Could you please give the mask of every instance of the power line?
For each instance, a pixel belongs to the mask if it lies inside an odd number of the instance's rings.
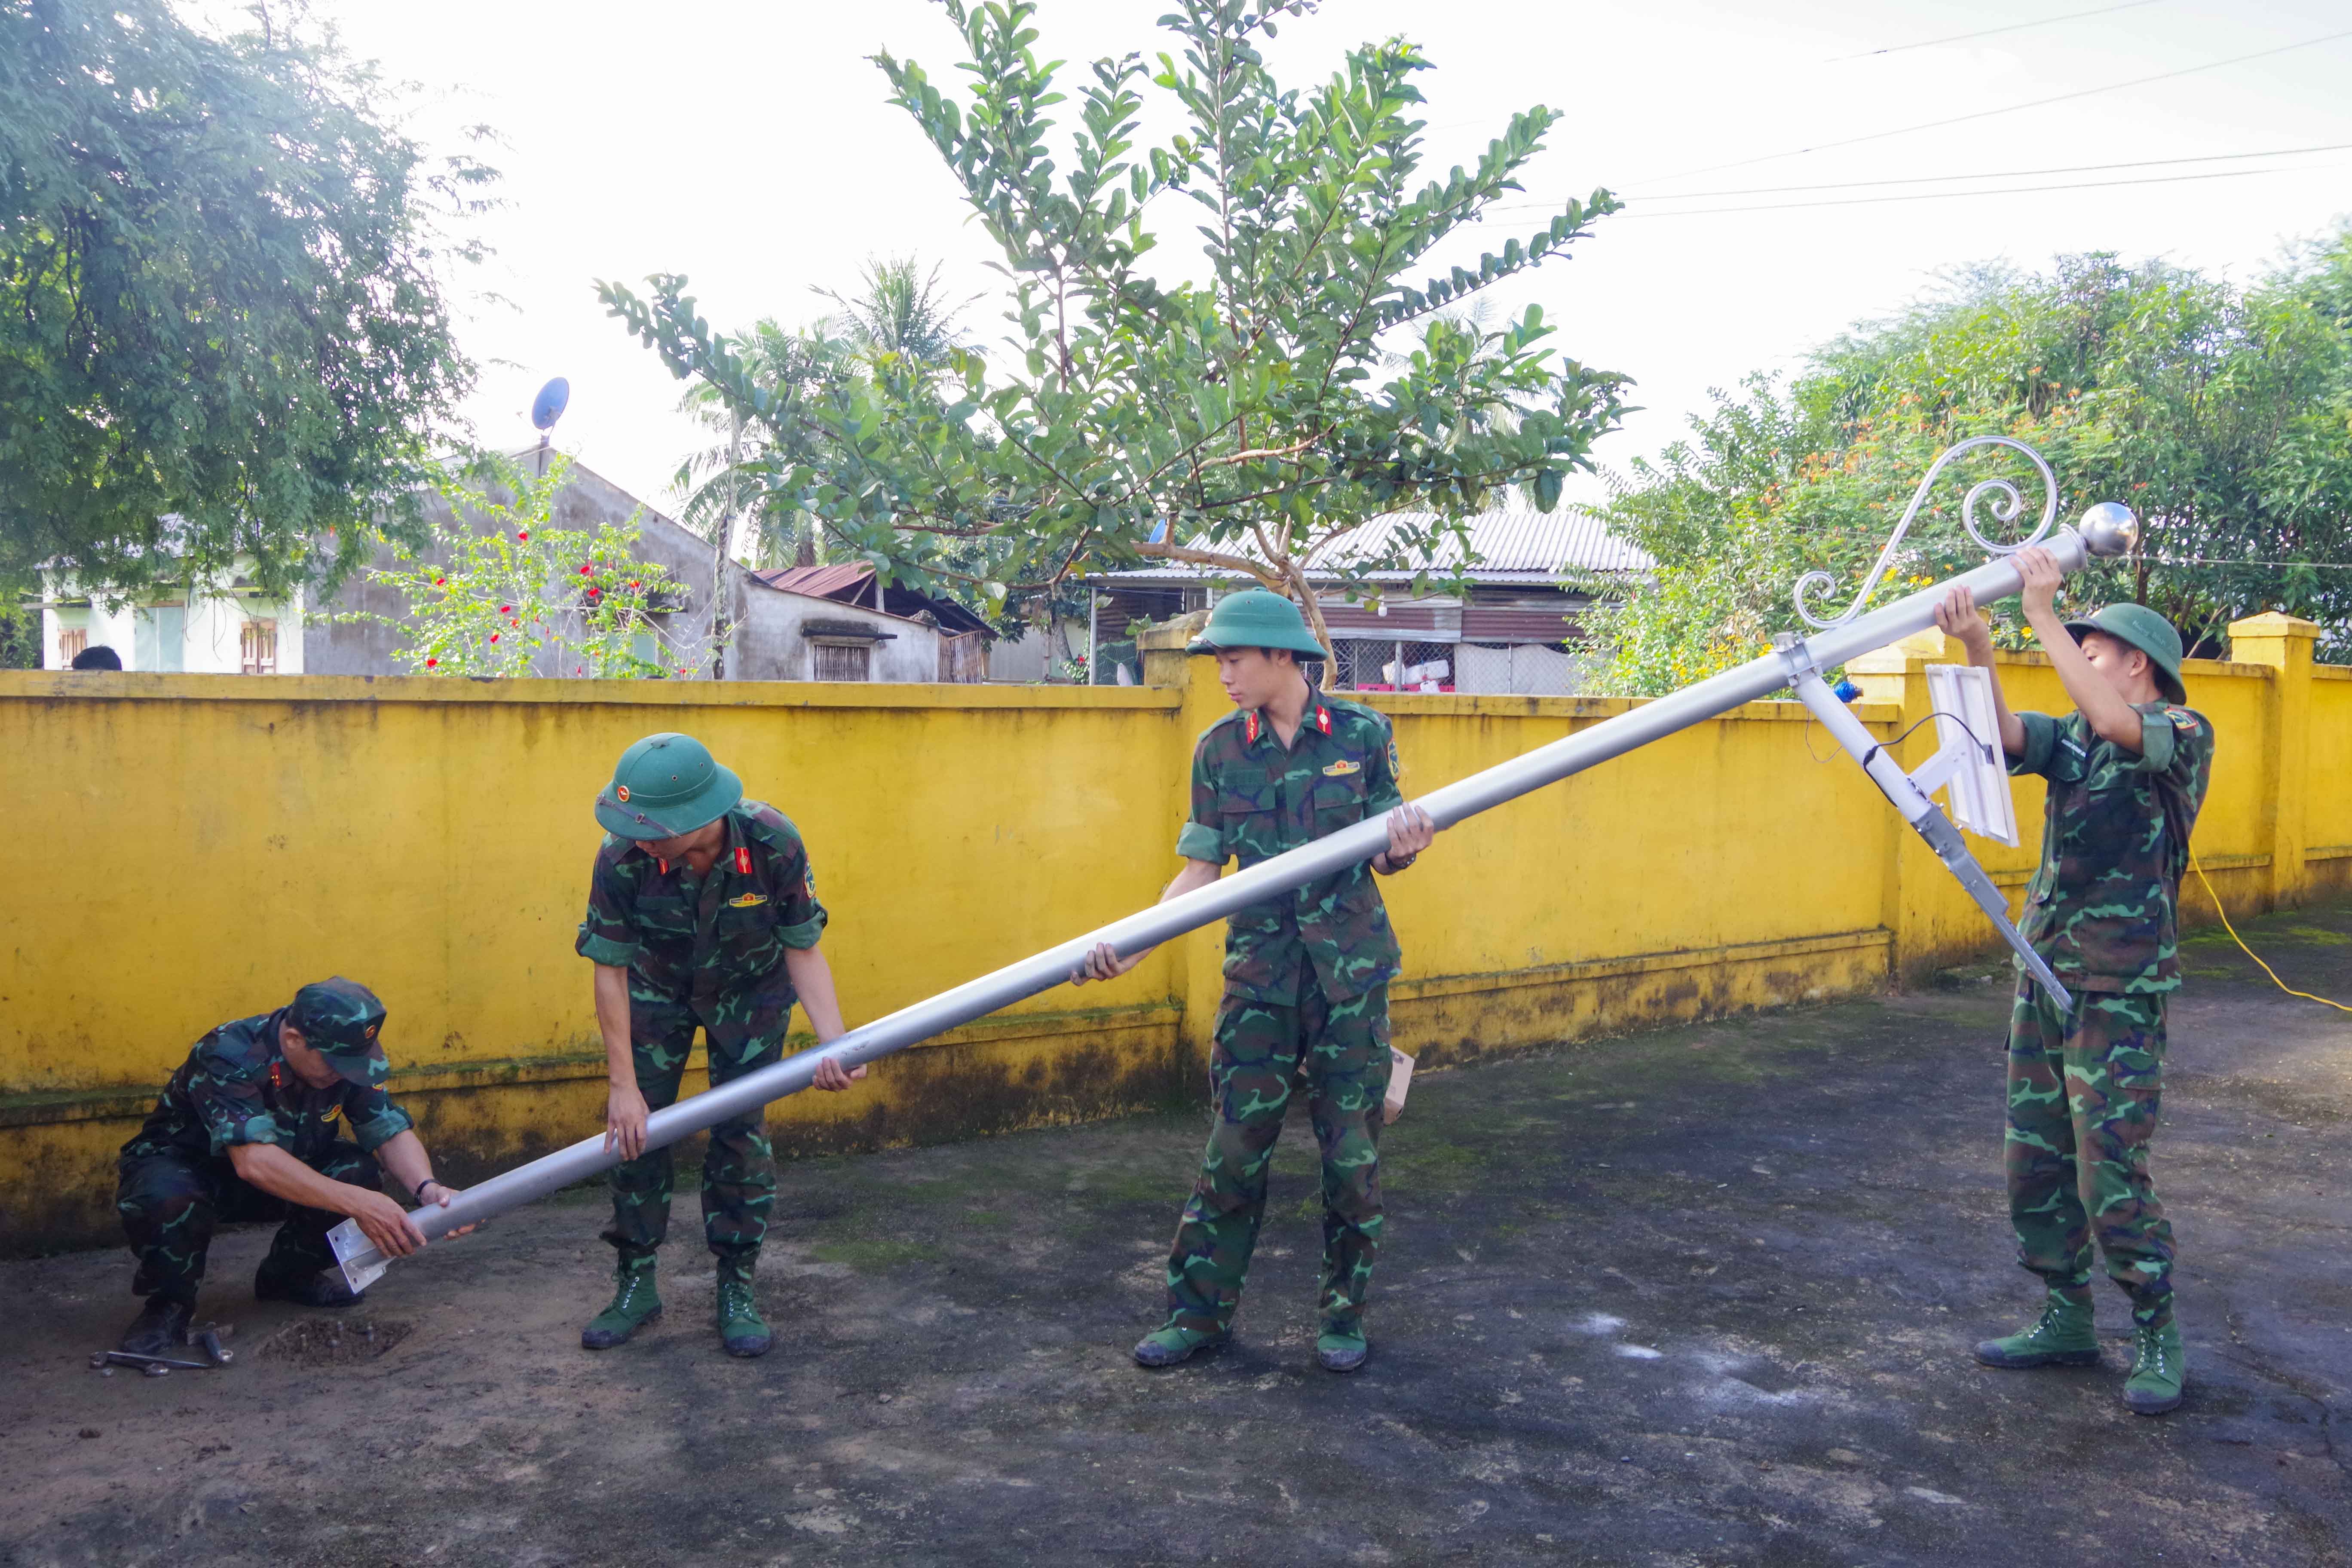
[[[2305,168],[2275,167],[2131,179],[1958,191],[1908,193],[1825,201],[1763,204],[1673,210],[1629,210],[1614,216],[1620,218],[1662,218],[1758,212],[1779,212],[1815,208],[2023,194],[2053,193],[2088,189],[2231,179],[2257,175],[2308,172]],[[2341,164],[2312,166],[2314,170],[2336,168]]]
[[[2000,26],[1909,44],[1888,47],[1832,58],[1823,63],[1839,63],[1973,39],[2138,8],[2157,2],[2153,0],[2128,0],[2128,3]]]
[[[2201,155],[2096,164],[1853,181],[1769,187],[1747,187],[1654,195],[1630,195],[1622,198],[1629,201],[1675,200],[1867,188],[1880,186],[1948,183],[1987,179],[2029,177],[2291,156],[2352,149],[2352,142],[2226,154]],[[1525,203],[1496,210],[1554,206],[1559,204]]]
[[[1656,177],[1663,182],[1858,144],[1927,130],[1946,127],[2177,79],[2352,37],[2350,29],[2310,39],[2147,77],[2085,89],[2042,99],[1824,142],[1784,152],[1696,168]]]

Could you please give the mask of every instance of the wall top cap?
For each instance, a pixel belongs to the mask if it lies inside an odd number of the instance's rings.
[[[1209,612],[1202,609],[1146,628],[1136,638],[1139,650],[1181,650],[1197,637],[1207,623]]]
[[[2275,611],[2270,611],[2231,622],[2227,629],[2233,638],[2294,637],[2316,640],[2322,628],[2311,621]]]

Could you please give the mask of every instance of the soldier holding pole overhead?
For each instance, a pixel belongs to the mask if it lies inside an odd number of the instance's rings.
[[[595,963],[593,995],[610,1079],[606,1142],[625,1157],[611,1174],[614,1219],[604,1237],[618,1252],[616,1297],[582,1331],[585,1349],[615,1347],[661,1314],[654,1263],[667,1230],[673,1177],[670,1149],[644,1150],[648,1113],[674,1103],[697,1028],[702,1031],[714,1087],[780,1060],[793,1002],[804,1006],[821,1044],[845,1032],[830,968],[818,944],[828,916],[814,896],[808,856],[795,826],[770,805],[744,798],[740,781],[690,736],[667,732],[644,739],[625,750],[594,810],[608,836],[598,852],[576,950]],[[763,1108],[713,1126],[700,1177],[706,1240],[718,1260],[717,1326],[724,1350],[739,1357],[763,1355],[772,1342],[756,1306],[752,1281],[776,1184]],[[817,1067],[814,1088],[839,1091],[866,1073],[827,1059]]]
[[[2011,712],[2002,696],[1989,632],[1966,588],[1953,588],[1938,609],[1937,625],[1961,643],[1970,663],[1992,670],[1997,715],[2011,770],[2048,781],[2042,861],[2026,890],[2021,932],[2075,997],[2071,1014],[2031,977],[2020,976],[2008,1053],[2007,1184],[2021,1265],[2045,1281],[2045,1310],[2032,1326],[1977,1346],[1979,1361],[2003,1369],[2097,1363],[2091,1280],[2095,1240],[2110,1276],[2132,1301],[2134,1359],[2123,1396],[2128,1409],[2153,1416],[2179,1405],[2186,1381],[2181,1340],[2174,1314],[2172,1230],[2154,1191],[2147,1161],[2160,1107],[2168,997],[2181,984],[2177,948],[2178,888],[2215,753],[2211,722],[2186,705],[2178,632],[2157,612],[2134,603],[2109,605],[2083,619],[2062,620],[2053,605],[2062,570],[2044,548],[2017,553],[2025,616],[2078,710],[2063,716]]]
[[[1325,1242],[1318,1362],[1330,1372],[1353,1372],[1369,1354],[1363,1316],[1382,1226],[1376,1150],[1391,1064],[1386,986],[1400,971],[1400,950],[1371,874],[1392,875],[1411,865],[1437,832],[1428,815],[1402,802],[1390,722],[1375,710],[1315,691],[1298,663],[1323,654],[1295,604],[1270,591],[1249,590],[1221,600],[1190,653],[1213,655],[1235,711],[1211,727],[1195,746],[1190,814],[1176,847],[1187,862],[1162,896],[1172,899],[1217,880],[1229,858],[1247,867],[1381,813],[1388,816],[1388,847],[1365,862],[1232,916],[1211,1067],[1215,1123],[1167,1267],[1168,1321],[1133,1347],[1143,1366],[1169,1366],[1228,1338],[1265,1204],[1267,1170],[1296,1076],[1304,1076],[1322,1163]],[[1121,960],[1107,943],[1089,953],[1077,981],[1109,979],[1136,966],[1144,952]]]

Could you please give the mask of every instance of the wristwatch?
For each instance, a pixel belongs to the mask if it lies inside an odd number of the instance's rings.
[[[415,1189],[415,1194],[420,1203],[425,1202],[425,1188],[429,1187],[439,1187],[454,1194],[456,1190],[440,1182],[437,1178],[428,1177]]]

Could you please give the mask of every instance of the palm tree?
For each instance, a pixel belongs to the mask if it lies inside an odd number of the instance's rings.
[[[855,298],[819,289],[841,308],[794,330],[765,317],[728,342],[748,363],[761,389],[779,396],[808,393],[842,378],[873,374],[886,359],[900,362],[894,368],[944,369],[963,341],[955,319],[971,300],[951,306],[943,296],[938,264],[925,273],[915,257],[867,260],[861,272],[863,288]],[[813,518],[776,504],[757,467],[765,454],[763,446],[706,382],[698,382],[682,397],[680,406],[713,433],[712,444],[687,456],[673,480],[685,496],[679,521],[711,541],[718,557],[729,558],[743,523],[753,528],[751,557],[764,566],[816,564],[821,546]]]

